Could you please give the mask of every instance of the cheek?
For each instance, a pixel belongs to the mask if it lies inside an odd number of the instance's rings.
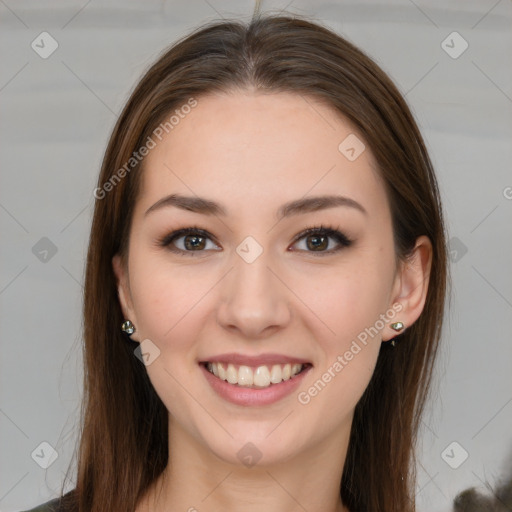
[[[130,284],[134,308],[137,316],[138,328],[142,335],[161,343],[172,330],[178,319],[185,314],[184,310],[190,297],[190,291],[179,278],[178,271],[174,270],[160,258],[152,258],[135,252],[131,254],[130,277]]]
[[[313,408],[338,410],[342,414],[354,407],[366,388],[372,376],[381,346],[381,333],[383,324],[380,316],[386,312],[392,274],[392,257],[383,258],[380,251],[359,251],[358,257],[347,261],[345,265],[339,267],[337,271],[326,274],[307,275],[297,282],[302,296],[307,297],[306,303],[316,315],[310,315],[311,322],[308,327],[315,335],[320,363],[314,381],[308,382],[304,390],[304,401],[311,399]]]
[[[372,254],[365,255],[358,252],[357,257],[349,259],[337,268],[311,270],[298,273],[294,280],[294,292],[311,311],[310,316],[312,325],[316,323],[315,333],[321,328],[323,333],[320,339],[331,340],[329,344],[340,350],[348,343],[366,329],[374,326],[379,317],[386,309],[391,283],[391,265],[383,260],[379,260]],[[381,321],[377,326],[382,327]]]
[[[320,418],[315,421],[320,432],[328,432],[341,422],[347,420],[371,380],[379,354],[381,343],[380,329],[375,327],[380,315],[385,312],[386,305],[385,300],[387,290],[381,289],[382,281],[376,278],[375,272],[357,272],[353,270],[329,280],[327,292],[322,294],[318,291],[311,295],[313,303],[310,308],[319,316],[312,319],[308,327],[314,334],[319,362],[314,374],[299,391],[298,402],[305,407],[309,418]]]
[[[169,262],[161,254],[156,256],[141,252],[141,255],[133,254],[130,280],[134,307],[138,323],[137,327],[142,336],[156,343],[170,364],[177,359],[172,356],[181,352],[184,358],[193,358],[193,353],[190,349],[198,338],[208,312],[205,308],[212,307],[208,296],[218,279],[216,272],[200,265],[182,266]]]
[[[375,366],[378,358],[379,350],[377,346],[371,345],[364,346],[360,344],[358,349],[353,351],[349,350],[339,355],[334,364],[330,363],[323,373],[305,390],[305,394],[300,397],[304,403],[304,396],[311,401],[306,407],[312,407],[308,412],[314,417],[322,418],[327,423],[324,428],[335,427],[352,413],[368,385],[374,372]],[[350,360],[346,359],[348,353],[352,354]],[[325,411],[331,411],[328,416]]]

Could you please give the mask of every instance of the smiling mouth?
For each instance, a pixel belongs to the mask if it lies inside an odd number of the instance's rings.
[[[258,389],[267,388],[293,378],[313,366],[309,363],[299,364],[286,363],[288,364],[261,365],[257,367],[252,367],[244,365],[236,365],[231,363],[211,362],[203,362],[202,365],[212,374],[220,379],[237,386]]]

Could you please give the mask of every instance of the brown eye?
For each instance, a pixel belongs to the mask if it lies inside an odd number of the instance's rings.
[[[184,245],[187,250],[189,250],[204,249],[206,244],[205,242],[206,238],[204,237],[193,235],[186,235],[182,237],[184,240]]]
[[[296,238],[296,243],[304,238],[306,242],[305,245],[307,249],[299,249],[303,251],[317,253],[318,255],[331,254],[351,245],[354,242],[338,230],[329,227],[319,226],[315,227],[309,228],[303,232]],[[334,248],[330,242],[330,240],[334,240]],[[331,245],[329,250],[326,249]]]
[[[332,254],[350,246],[354,242],[338,230],[328,227],[318,226],[309,228],[296,237],[294,246],[300,241],[305,240],[305,248],[299,249],[300,252],[313,253],[319,256]],[[190,227],[175,231],[164,237],[158,244],[177,254],[186,254],[193,257],[195,253],[203,253],[209,250],[220,250],[218,246],[213,241],[213,236],[206,231],[196,227]]]
[[[160,243],[160,245],[166,247],[173,252],[183,254],[188,253],[190,254],[196,252],[204,252],[207,248],[207,242],[211,240],[211,236],[204,230],[197,228],[184,228],[169,234]],[[215,249],[216,245],[212,243]]]

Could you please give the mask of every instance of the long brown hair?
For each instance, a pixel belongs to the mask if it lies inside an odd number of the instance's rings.
[[[350,42],[321,25],[300,17],[257,15],[248,23],[230,20],[203,25],[162,54],[137,84],[116,124],[107,147],[99,179],[87,259],[84,299],[84,393],[77,459],[76,489],[68,494],[70,509],[80,512],[131,511],[168,463],[168,412],[149,381],[145,367],[133,352],[134,346],[119,329],[123,320],[111,259],[117,252],[125,256],[142,164],[125,167],[136,150],[145,144],[157,126],[176,109],[210,92],[253,89],[271,92],[291,92],[321,100],[346,117],[362,136],[375,157],[385,185],[391,211],[397,261],[405,261],[420,234],[428,236],[434,248],[426,302],[420,318],[402,334],[394,350],[382,344],[374,374],[356,408],[340,488],[341,498],[350,511],[414,511],[415,462],[414,453],[417,433],[430,388],[433,367],[441,334],[448,276],[446,238],[441,203],[435,174],[421,135],[408,106],[393,82],[377,64]]]

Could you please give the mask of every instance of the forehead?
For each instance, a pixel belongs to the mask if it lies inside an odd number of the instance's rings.
[[[368,210],[386,207],[385,191],[373,157],[368,147],[362,150],[364,142],[347,120],[332,108],[314,98],[292,93],[264,93],[247,92],[216,93],[198,97],[195,108],[184,109],[160,140],[154,138],[156,145],[145,158],[139,200],[143,206],[148,206],[166,194],[177,192],[208,197],[239,208],[280,204],[286,200],[335,192],[349,196],[365,205]],[[346,153],[347,146],[354,148],[352,152]]]

